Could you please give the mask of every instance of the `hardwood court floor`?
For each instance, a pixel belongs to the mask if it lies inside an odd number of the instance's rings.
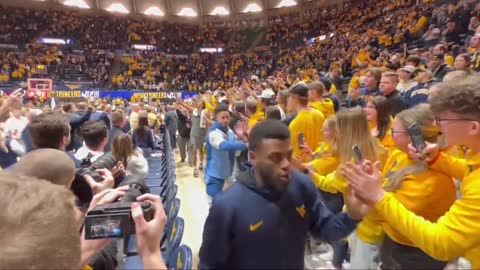
[[[176,154],[176,183],[178,186],[178,191],[177,196],[181,201],[179,216],[183,218],[185,222],[185,228],[182,240],[182,244],[188,245],[192,250],[194,258],[194,268],[197,269],[198,261],[198,254],[202,241],[203,227],[208,214],[209,206],[202,171],[199,172],[199,177],[193,177],[193,173],[194,169],[187,164],[189,163],[179,163],[180,158]]]

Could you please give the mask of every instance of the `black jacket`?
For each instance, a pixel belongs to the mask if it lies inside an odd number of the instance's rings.
[[[116,137],[121,135],[126,134],[123,129],[113,126],[111,130],[109,132],[108,138],[108,142],[104,150],[104,152],[109,152],[112,150],[112,146],[113,142]]]
[[[81,134],[81,126],[90,119],[91,114],[93,109],[89,108],[88,107],[87,111],[80,115],[73,113],[67,113],[67,117],[68,117],[71,129],[70,133],[71,137],[71,141],[69,145],[67,147],[67,151],[77,150],[82,146],[83,142],[83,138]]]
[[[436,79],[440,81],[442,81],[446,74],[454,70],[451,67],[444,63],[445,64],[442,64],[434,70],[433,74]]]
[[[404,98],[400,95],[399,91],[395,90],[395,91],[388,95],[385,95],[388,101],[389,106],[391,110],[391,115],[394,117],[399,113],[404,110],[408,108],[407,104]]]

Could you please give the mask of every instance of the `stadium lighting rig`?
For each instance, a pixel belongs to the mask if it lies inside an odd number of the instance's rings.
[[[62,3],[67,6],[76,7],[86,9],[91,7],[83,0],[66,0],[66,1]]]
[[[113,12],[127,14],[129,13],[129,11],[123,4],[119,3],[112,3],[106,10],[110,12]]]
[[[154,16],[165,16],[165,14],[159,7],[155,6],[150,6],[152,7],[147,8],[144,12],[145,15]]]
[[[246,8],[242,11],[245,13],[258,12],[262,11],[262,8],[256,3],[251,3],[246,6]]]
[[[295,0],[282,0],[277,6],[277,8],[288,7],[294,6],[298,4],[297,3]]]
[[[186,7],[179,11],[178,16],[191,17],[196,17],[197,15],[197,14],[192,8]]]
[[[217,16],[226,16],[230,14],[230,13],[225,7],[221,6],[216,6],[218,7],[215,7],[213,11],[212,11],[210,15]]]

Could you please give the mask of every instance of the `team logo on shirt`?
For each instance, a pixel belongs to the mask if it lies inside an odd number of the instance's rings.
[[[297,212],[299,213],[302,218],[305,218],[306,212],[305,206],[303,205],[299,207],[296,207]]]
[[[264,221],[263,223],[263,221],[259,221],[258,223],[251,225],[250,226],[250,231],[253,232],[257,231],[261,226],[263,226]]]

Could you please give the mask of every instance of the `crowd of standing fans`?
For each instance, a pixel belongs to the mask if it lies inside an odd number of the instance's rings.
[[[156,47],[155,52],[131,52],[122,57],[124,65],[118,74],[108,77],[112,59],[108,60],[110,65],[105,64],[100,67],[94,67],[97,62],[89,63],[91,67],[86,73],[99,85],[118,89],[163,90],[168,89],[179,90],[202,91],[216,87],[229,88],[239,83],[238,78],[255,75],[264,80],[278,71],[285,73],[294,79],[310,77],[313,70],[327,73],[338,88],[341,78],[349,77],[354,69],[369,66],[386,67],[397,70],[399,58],[409,56],[414,49],[425,56],[438,43],[444,44],[446,48],[444,53],[449,65],[453,66],[452,58],[464,53],[474,53],[476,49],[470,43],[480,24],[478,19],[480,7],[475,1],[465,0],[443,3],[439,1],[415,1],[403,0],[394,2],[388,1],[356,1],[346,2],[343,7],[328,10],[319,8],[267,19],[261,24],[234,25],[228,22],[220,25],[209,23],[197,25],[163,23],[145,20],[141,21],[120,17],[78,14],[74,12],[31,10],[3,8],[4,18],[15,16],[24,17],[28,14],[36,14],[29,24],[16,24],[14,33],[33,33],[33,29],[50,37],[71,38],[80,45],[84,55],[95,55],[98,50],[110,51],[127,48],[133,44],[147,44]],[[258,45],[266,45],[267,51],[248,52],[250,44],[242,44],[238,36],[244,37],[257,32],[266,32]],[[22,59],[32,58],[42,63],[41,56],[26,52],[12,52],[19,55],[16,65],[25,64]],[[224,54],[212,54],[198,53],[198,49],[204,47],[218,47],[226,49]],[[3,69],[2,81],[18,79],[18,73],[13,76],[14,69]],[[6,43],[30,43],[34,41],[31,34]],[[69,53],[65,48],[59,47],[66,59]],[[184,57],[169,57],[168,54],[180,54]],[[34,74],[23,73],[22,80]],[[11,23],[3,27],[8,30]],[[232,52],[229,47],[239,49]],[[104,81],[105,74],[110,81]]]

